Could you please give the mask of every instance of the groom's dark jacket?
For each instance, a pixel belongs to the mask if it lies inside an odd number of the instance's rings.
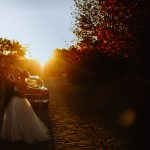
[[[4,101],[4,105],[7,106],[10,100],[14,95],[15,97],[15,91],[14,90],[15,84],[11,82],[8,80],[6,80],[5,90]]]

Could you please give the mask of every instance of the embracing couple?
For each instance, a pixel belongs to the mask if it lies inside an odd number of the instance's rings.
[[[26,70],[22,70],[19,68],[15,68],[12,73],[7,76],[6,89],[4,103],[6,108],[3,119],[1,134],[2,139],[15,142],[16,141],[22,141],[27,143],[40,142],[48,141],[49,139],[48,129],[44,124],[38,117],[32,108],[29,102],[25,97],[25,94],[27,89],[28,83],[27,85],[26,79],[29,78],[30,74]]]

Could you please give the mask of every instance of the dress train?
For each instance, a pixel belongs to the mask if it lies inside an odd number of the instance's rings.
[[[29,143],[35,142],[37,141],[41,142],[49,140],[48,128],[45,125],[38,117],[32,108],[28,100],[25,98],[15,96],[11,99],[7,108],[5,112],[3,120],[1,137],[6,140],[13,141],[23,141]]]

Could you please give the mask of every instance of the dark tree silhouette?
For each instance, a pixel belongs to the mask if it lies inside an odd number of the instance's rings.
[[[73,31],[79,40],[78,44],[80,48],[80,50],[85,51],[90,50],[96,50],[101,52],[118,59],[122,66],[122,74],[126,74],[126,71],[134,77],[143,73],[148,76],[148,72],[147,65],[149,61],[149,54],[148,49],[150,40],[149,36],[150,32],[149,24],[150,14],[150,5],[149,1],[145,0],[132,0],[134,1],[126,0],[127,1],[121,0],[75,0],[75,8],[76,8],[74,12],[75,22],[73,27]]]
[[[149,22],[148,24],[149,16],[149,2],[145,0],[132,0],[134,1],[126,0],[127,1],[121,0],[75,0],[75,6],[76,10],[74,12],[75,21],[74,26],[74,32],[80,41],[89,45],[103,52],[115,55],[121,55],[124,57],[133,56],[137,52],[133,51],[139,46],[138,43],[145,34],[149,33]]]

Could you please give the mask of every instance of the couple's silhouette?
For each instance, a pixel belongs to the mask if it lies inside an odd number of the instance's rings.
[[[27,99],[26,100],[25,95],[27,88],[28,84],[26,83],[25,79],[29,77],[30,75],[26,70],[22,70],[18,68],[15,68],[12,73],[7,76],[5,95],[4,102],[6,108],[5,111],[2,125],[1,136],[2,139],[10,141],[21,141],[29,143],[37,142],[41,142],[48,141],[49,139],[48,129],[35,113]]]

